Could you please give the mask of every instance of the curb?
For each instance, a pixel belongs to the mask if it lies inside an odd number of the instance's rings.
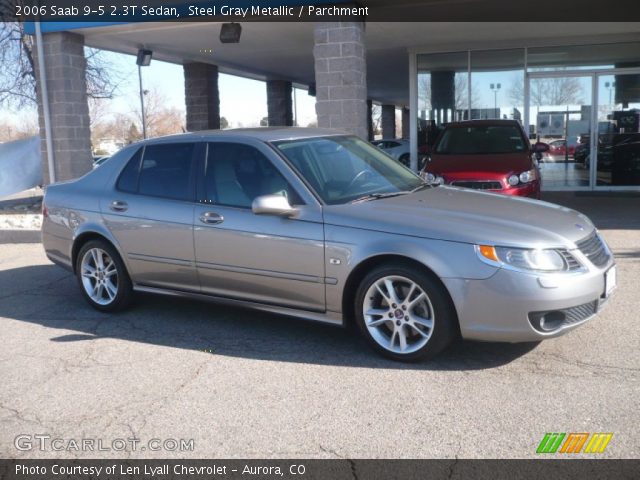
[[[0,244],[39,243],[41,243],[41,234],[40,230],[0,230]]]

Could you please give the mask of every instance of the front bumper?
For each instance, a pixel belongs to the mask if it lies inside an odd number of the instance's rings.
[[[492,277],[482,280],[442,279],[452,296],[457,311],[462,337],[470,340],[516,342],[538,341],[559,336],[592,319],[605,303],[605,272],[614,265],[613,259],[603,268],[595,268],[591,265],[587,272],[574,274],[546,275],[529,274],[500,268]],[[529,316],[538,312],[553,312],[566,310],[570,321],[562,322],[559,327],[547,332],[534,328]],[[574,312],[579,312],[580,316],[574,316]]]
[[[539,199],[541,193],[539,180],[535,180],[529,183],[524,184],[520,184],[516,186],[505,185],[502,179],[488,180],[480,180],[464,178],[459,178],[445,177],[445,185],[456,186],[452,184],[458,181],[482,182],[489,181],[500,182],[502,189],[478,189],[481,191],[513,196],[518,196]]]

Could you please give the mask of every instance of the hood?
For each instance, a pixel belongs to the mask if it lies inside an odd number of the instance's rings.
[[[575,242],[588,236],[595,228],[585,215],[562,206],[536,200],[457,188],[440,186],[405,195],[350,204],[325,206],[325,222],[329,224],[427,238],[477,244],[485,244],[503,246],[541,248],[554,247],[575,248]]]
[[[471,174],[476,173],[480,175],[484,174],[493,178],[515,172],[519,173],[532,169],[532,162],[528,152],[520,152],[522,153],[467,155],[444,155],[432,154],[431,161],[426,164],[426,170],[434,174],[447,175],[453,175],[465,173]]]

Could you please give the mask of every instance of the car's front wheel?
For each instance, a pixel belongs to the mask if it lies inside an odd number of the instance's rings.
[[[356,320],[361,331],[372,347],[385,356],[399,361],[416,361],[431,358],[448,346],[457,334],[457,320],[455,310],[447,292],[439,282],[426,272],[421,271],[412,265],[383,265],[370,272],[362,281],[357,291],[355,308]]]
[[[125,307],[131,302],[133,294],[132,284],[123,262],[114,247],[105,241],[101,240],[92,240],[83,245],[79,252],[77,258],[76,273],[84,297],[90,305],[98,310],[108,312],[116,311]]]

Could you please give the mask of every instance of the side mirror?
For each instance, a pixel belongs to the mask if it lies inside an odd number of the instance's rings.
[[[548,152],[550,149],[550,145],[542,142],[538,142],[533,145],[533,152],[536,153],[543,153]]]
[[[297,214],[298,210],[290,205],[286,197],[282,195],[264,195],[255,198],[252,203],[252,210],[254,214],[263,214],[290,217]]]

